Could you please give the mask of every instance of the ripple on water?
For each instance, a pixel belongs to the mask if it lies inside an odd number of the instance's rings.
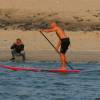
[[[23,72],[10,71],[6,69],[1,68],[0,71],[0,100],[99,100],[100,94],[100,76],[99,78],[100,72],[100,64],[98,63],[96,64],[92,63],[82,63],[78,64],[78,63],[74,65],[77,66],[77,69],[82,69],[82,72],[77,74],[63,74],[53,73],[39,72],[35,72],[21,71]],[[59,65],[58,61],[57,63],[47,62],[30,62],[20,63],[4,62],[0,62],[3,64],[17,66],[21,66],[25,67],[30,66],[30,67],[34,66],[38,67],[38,66],[47,68],[51,68],[55,65],[57,69],[58,64]]]

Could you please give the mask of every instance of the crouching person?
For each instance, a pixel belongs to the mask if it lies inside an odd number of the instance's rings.
[[[20,41],[22,40],[18,38],[18,40],[17,38],[15,43],[13,43],[13,44],[10,49],[11,49],[12,58],[10,60],[14,61],[15,60],[15,56],[22,56],[23,61],[25,61],[26,58],[25,57],[24,45],[22,41]]]

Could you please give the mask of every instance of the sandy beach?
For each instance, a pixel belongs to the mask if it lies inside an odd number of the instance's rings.
[[[37,0],[16,0],[18,1],[12,0],[0,0],[0,56],[0,61],[5,61],[10,59],[11,57],[10,52],[10,48],[11,44],[15,41],[16,38],[21,38],[23,41],[25,45],[25,49],[27,58],[27,60],[49,60],[53,61],[55,60],[59,60],[59,56],[48,42],[37,30],[41,28],[45,28],[49,27],[49,22],[53,20],[54,21],[56,21],[58,25],[68,33],[71,39],[71,49],[70,47],[67,56],[68,54],[68,59],[72,61],[79,62],[83,62],[100,61],[100,56],[99,58],[100,52],[100,5],[99,7],[100,1],[98,0],[76,0],[78,1],[72,0],[54,0],[56,1],[50,0],[41,0],[43,1]],[[58,40],[55,34],[53,33],[49,33],[51,34],[46,34],[46,35],[55,46]]]
[[[21,38],[24,44],[25,44],[25,48],[27,59],[27,60],[42,61],[48,60],[53,61],[59,60],[59,56],[56,52],[48,42],[41,34],[40,32],[36,31],[30,31],[12,30],[7,31],[5,30],[1,30],[0,33],[0,56],[1,54],[0,59],[2,61],[9,60],[11,57],[10,50],[10,46],[11,46],[14,41],[15,43],[16,38]],[[100,61],[100,32],[83,32],[81,31],[77,32],[67,31],[65,32],[69,34],[71,41],[71,46],[68,51],[67,56],[68,54],[68,59],[75,62],[89,62]],[[55,46],[58,40],[57,36],[53,32],[48,34],[45,33],[45,34],[48,38]]]

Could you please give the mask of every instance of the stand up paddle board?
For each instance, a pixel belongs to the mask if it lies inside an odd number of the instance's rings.
[[[79,73],[81,71],[79,70],[69,70],[55,69],[50,69],[36,68],[32,68],[18,67],[8,66],[4,65],[0,65],[1,68],[4,68],[15,71],[27,71],[40,72],[47,72],[60,73]]]

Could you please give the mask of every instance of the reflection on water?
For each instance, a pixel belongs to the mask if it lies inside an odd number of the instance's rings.
[[[54,73],[40,72],[22,71],[11,71],[7,69],[0,68],[0,100],[41,100],[39,99],[44,100],[100,100],[100,63],[75,63],[73,67],[81,70],[81,73],[73,74],[64,74]],[[1,62],[1,64],[16,66],[28,67],[32,67],[51,68],[59,68],[59,63],[57,62],[27,62],[23,63],[9,62]]]

